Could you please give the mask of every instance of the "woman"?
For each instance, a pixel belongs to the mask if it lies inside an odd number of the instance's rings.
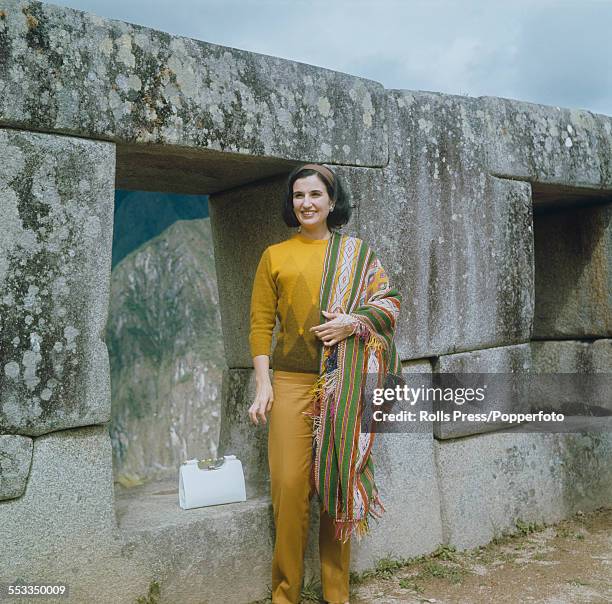
[[[310,497],[317,492],[320,505],[319,549],[324,600],[334,604],[347,604],[349,595],[350,535],[360,537],[368,532],[368,514],[378,518],[384,510],[374,480],[371,451],[374,434],[360,430],[365,388],[382,387],[386,374],[402,374],[393,336],[402,296],[389,286],[388,277],[375,254],[361,239],[340,234],[336,229],[349,221],[351,210],[348,197],[337,174],[322,164],[306,164],[293,171],[289,177],[283,215],[286,225],[300,229],[287,240],[265,248],[258,265],[252,291],[250,345],[256,376],[256,397],[248,412],[254,424],[267,423],[265,412],[269,412],[268,449],[272,499],[276,531],[272,571],[272,603],[298,603],[303,575],[303,561],[308,535]],[[273,381],[269,378],[269,356],[273,331],[277,315],[281,326],[272,359]]]

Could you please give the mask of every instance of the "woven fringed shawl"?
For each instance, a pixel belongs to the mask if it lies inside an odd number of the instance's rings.
[[[393,338],[402,298],[398,291],[390,287],[388,276],[374,252],[361,239],[333,232],[327,246],[320,295],[320,308],[329,312],[346,312],[358,319],[357,329],[353,335],[330,347],[323,345],[320,357],[319,377],[311,390],[312,412],[303,412],[313,418],[313,459],[311,477],[311,494],[318,493],[323,509],[333,518],[336,539],[346,542],[353,534],[359,539],[370,532],[368,517],[380,518],[385,510],[374,480],[374,464],[371,453],[375,432],[360,432],[365,393],[383,385],[387,376],[401,376],[401,364]],[[327,320],[321,312],[321,324]]]

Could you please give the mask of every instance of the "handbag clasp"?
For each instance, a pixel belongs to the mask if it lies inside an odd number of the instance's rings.
[[[217,458],[210,458],[206,459],[198,460],[198,468],[204,470],[215,470],[221,468],[225,461],[225,457],[221,457]]]

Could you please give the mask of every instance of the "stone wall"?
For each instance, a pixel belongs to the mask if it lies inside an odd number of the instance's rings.
[[[264,247],[289,235],[278,213],[286,174],[297,164],[311,161],[332,163],[346,183],[356,211],[345,231],[371,243],[404,297],[396,339],[406,375],[442,371],[611,372],[612,333],[612,117],[492,97],[473,98],[421,91],[387,90],[377,82],[282,59],[188,39],[39,2],[0,0],[0,531],[0,581],[67,580],[73,601],[131,602],[158,581],[163,602],[247,602],[266,594],[274,532],[267,491],[266,431],[249,425],[246,411],[255,390],[248,348],[248,308],[255,267]],[[246,503],[181,511],[175,493],[147,491],[118,507],[113,488],[108,424],[111,406],[107,348],[101,338],[108,312],[114,187],[211,194],[211,216],[226,355],[220,451],[237,453],[244,463],[249,499]],[[431,552],[441,543],[463,547],[484,543],[519,520],[552,522],[575,512],[609,504],[612,494],[612,434],[498,434],[475,429],[457,433],[438,425],[430,434],[382,434],[376,441],[377,480],[388,510],[365,543],[353,545],[352,570],[364,570],[385,555],[408,556]],[[318,575],[314,507],[306,574]],[[237,580],[219,583],[212,572],[230,568]]]

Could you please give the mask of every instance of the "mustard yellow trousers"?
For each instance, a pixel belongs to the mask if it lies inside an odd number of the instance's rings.
[[[312,459],[312,419],[301,412],[312,410],[309,391],[319,375],[315,373],[301,373],[274,370],[272,383],[274,399],[268,418],[268,452],[271,486],[271,492],[276,532],[272,569],[272,604],[299,604],[304,571],[304,557],[308,539],[310,508],[310,474]],[[334,538],[333,520],[320,506],[319,550],[321,565],[321,580],[324,600],[334,604],[343,604],[349,600],[350,539],[345,545]]]

